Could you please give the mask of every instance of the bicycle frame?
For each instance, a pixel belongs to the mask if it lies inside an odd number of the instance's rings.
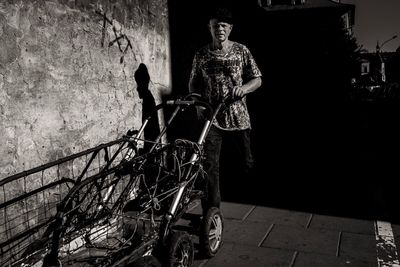
[[[103,235],[102,231],[108,231],[104,225],[110,225],[116,228],[116,215],[121,217],[128,202],[137,198],[140,184],[146,183],[144,175],[147,167],[167,153],[174,153],[175,158],[180,152],[175,150],[182,149],[185,157],[173,159],[179,164],[176,173],[162,169],[164,163],[155,162],[161,165],[154,165],[164,176],[156,179],[156,184],[149,187],[145,184],[142,193],[147,194],[143,206],[136,221],[140,220],[139,216],[151,211],[153,215],[153,208],[165,202],[165,212],[155,226],[156,231],[143,238],[141,243],[128,246],[129,239],[121,247],[109,252],[113,254],[113,259],[96,262],[96,266],[122,266],[134,258],[150,252],[158,245],[164,244],[172,226],[188,208],[187,204],[195,198],[203,196],[194,194],[193,187],[200,174],[204,174],[202,167],[202,147],[216,115],[224,104],[222,102],[213,110],[208,103],[190,99],[193,94],[181,99],[168,101],[157,106],[152,114],[146,118],[138,131],[131,128],[123,139],[111,143],[117,146],[115,154],[110,155],[105,151],[105,164],[96,175],[85,177],[86,173],[98,152],[107,145],[101,146],[95,150],[87,165],[57,207],[57,213],[42,227],[46,229],[39,241],[40,246],[34,245],[27,248],[23,254],[27,255],[26,261],[20,259],[17,264],[28,266],[40,256],[44,256],[43,266],[56,266],[63,255],[71,253],[64,249],[70,249],[74,253],[82,248],[93,246],[92,239],[99,240],[98,236]],[[160,141],[179,112],[190,106],[200,106],[209,110],[209,115],[203,126],[196,142],[181,139],[169,144],[162,144]],[[168,106],[176,106],[170,118],[163,127],[155,140],[150,141],[154,143],[149,152],[142,155],[138,154],[137,144],[141,139],[148,121],[161,109]],[[122,154],[122,161],[117,164],[117,158],[116,154]],[[157,189],[164,185],[169,187],[163,191]],[[183,164],[179,163],[181,159]]]

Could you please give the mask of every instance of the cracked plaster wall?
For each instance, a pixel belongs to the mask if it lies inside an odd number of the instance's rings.
[[[134,125],[137,129],[141,124],[141,101],[138,96],[133,75],[140,63],[147,64],[152,83],[149,87],[158,103],[162,94],[168,94],[170,90],[170,56],[167,0],[125,0],[121,1],[107,0],[76,1],[66,0],[53,0],[49,1],[37,0],[21,1],[10,0],[0,2],[0,134],[2,141],[0,148],[0,179],[57,159],[118,138]],[[123,35],[127,38],[120,38],[121,48],[115,43],[109,47],[110,42]],[[104,17],[98,13],[105,13],[109,20],[104,27]],[[131,42],[132,47],[127,47],[127,39]]]

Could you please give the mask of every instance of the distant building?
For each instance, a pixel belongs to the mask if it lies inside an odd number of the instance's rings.
[[[355,5],[349,4],[344,4],[339,1],[323,0],[258,0],[258,4],[262,7],[267,11],[271,12],[276,11],[293,11],[304,10],[320,12],[326,12],[339,14],[342,17],[344,25],[350,35],[351,34],[355,19]]]
[[[373,81],[377,83],[391,82],[396,81],[396,75],[399,75],[394,72],[393,66],[397,61],[397,57],[398,52],[382,52],[378,53],[375,52],[371,53],[362,53],[361,56],[362,57],[359,72],[360,77],[365,76],[370,76]]]
[[[373,53],[365,53],[361,54],[361,58],[359,72],[359,76],[354,78],[353,97],[363,101],[370,101],[388,99],[395,99],[400,100],[400,90],[399,86],[400,82],[400,52],[380,52],[378,51]]]

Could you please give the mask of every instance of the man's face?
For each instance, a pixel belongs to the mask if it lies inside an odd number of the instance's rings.
[[[209,23],[209,29],[212,36],[213,40],[220,42],[222,42],[228,39],[229,36],[232,29],[232,24],[231,24],[217,20],[218,19],[211,19]]]

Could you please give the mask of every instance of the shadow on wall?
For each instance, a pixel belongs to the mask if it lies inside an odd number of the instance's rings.
[[[149,89],[150,77],[148,70],[145,64],[141,63],[138,68],[135,72],[134,77],[137,84],[137,89],[140,99],[142,99],[142,122],[144,122],[150,115],[151,117],[149,121],[144,130],[144,139],[153,141],[157,138],[160,133],[160,126],[158,117],[157,113],[152,114],[152,112],[156,106],[154,97]],[[144,143],[143,153],[148,152],[151,148],[153,144],[149,142]]]

